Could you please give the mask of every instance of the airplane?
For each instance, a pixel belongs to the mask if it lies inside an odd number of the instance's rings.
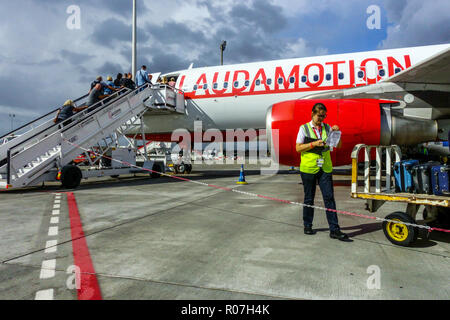
[[[144,116],[144,131],[146,140],[171,142],[172,130],[184,128],[193,134],[195,121],[202,121],[203,130],[213,128],[224,132],[231,128],[266,130],[268,144],[274,146],[276,154],[271,156],[280,164],[291,166],[299,166],[300,156],[295,149],[295,141],[300,125],[310,121],[312,106],[318,102],[324,103],[328,110],[326,123],[339,126],[342,134],[343,147],[332,152],[332,161],[335,166],[351,164],[350,154],[355,144],[380,145],[398,144],[404,146],[415,145],[426,142],[447,140],[450,127],[450,44],[435,45],[300,58],[196,68],[192,68],[164,74],[155,73],[154,77],[176,78],[176,87],[184,92],[186,103],[186,113]],[[130,132],[130,136],[140,137],[138,132]],[[277,139],[273,139],[276,131]]]

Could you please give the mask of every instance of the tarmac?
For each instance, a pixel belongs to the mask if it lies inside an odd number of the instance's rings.
[[[90,179],[74,190],[64,190],[56,183],[48,183],[42,187],[14,191],[0,192],[0,300],[29,300],[40,299],[71,300],[97,298],[108,300],[219,300],[330,299],[432,299],[447,300],[450,296],[450,234],[434,231],[429,239],[420,238],[410,247],[395,246],[385,236],[379,222],[360,217],[338,214],[341,229],[351,237],[351,243],[330,239],[325,212],[316,209],[313,228],[319,232],[312,236],[303,234],[302,207],[277,201],[271,198],[302,202],[303,194],[300,175],[283,167],[277,175],[261,175],[257,166],[246,166],[246,185],[237,185],[240,166],[194,166],[193,173],[179,177],[211,185],[198,184],[169,177],[151,179],[146,175]],[[365,201],[350,198],[349,177],[335,175],[335,194],[338,210],[383,217],[395,211],[405,211],[406,204],[392,202],[384,204],[375,214],[365,211]],[[319,190],[316,194],[316,206],[324,206]],[[81,268],[80,278],[73,274],[74,264]],[[232,192],[228,188],[250,193],[246,194]],[[267,197],[254,197],[252,193]],[[418,222],[423,218],[419,211]]]

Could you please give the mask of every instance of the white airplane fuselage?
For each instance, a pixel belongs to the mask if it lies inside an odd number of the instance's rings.
[[[177,114],[171,115],[153,115],[144,117],[145,132],[150,140],[154,134],[169,136],[173,130],[181,128],[193,131],[195,121],[202,121],[203,131],[212,128],[221,130],[232,129],[263,129],[266,125],[266,111],[272,104],[288,100],[297,99],[317,93],[366,86],[380,82],[448,48],[450,44],[437,45],[330,55],[220,66],[197,68],[168,73],[167,75],[178,75],[176,87],[185,93],[186,105],[186,115]]]

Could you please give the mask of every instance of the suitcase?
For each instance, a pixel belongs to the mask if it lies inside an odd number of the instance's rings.
[[[427,162],[429,163],[414,165],[412,168],[412,175],[414,188],[414,192],[420,194],[433,194],[433,191],[431,187],[431,167],[441,165],[437,162]]]
[[[396,162],[394,165],[394,174],[396,189],[397,192],[413,192],[414,186],[412,176],[412,167],[420,162],[417,160],[405,160],[400,162]]]
[[[448,174],[450,169],[450,167],[446,165],[440,165],[438,166],[433,166],[431,169],[431,184],[433,192],[436,195],[442,196],[443,195],[450,195],[449,188],[449,178]]]

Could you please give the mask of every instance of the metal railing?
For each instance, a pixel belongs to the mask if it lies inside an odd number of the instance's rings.
[[[360,151],[364,149],[364,193],[371,193],[370,157],[372,148],[376,148],[375,189],[375,193],[382,193],[382,156],[383,150],[385,150],[386,160],[385,168],[386,172],[385,179],[385,189],[387,193],[395,192],[395,188],[393,189],[394,184],[392,182],[393,175],[392,174],[392,151],[395,155],[395,162],[399,162],[401,159],[401,151],[400,147],[396,145],[388,146],[368,146],[363,144],[359,144],[354,147],[351,155],[352,161],[352,182],[351,191],[352,195],[356,195],[358,188],[358,160]]]

